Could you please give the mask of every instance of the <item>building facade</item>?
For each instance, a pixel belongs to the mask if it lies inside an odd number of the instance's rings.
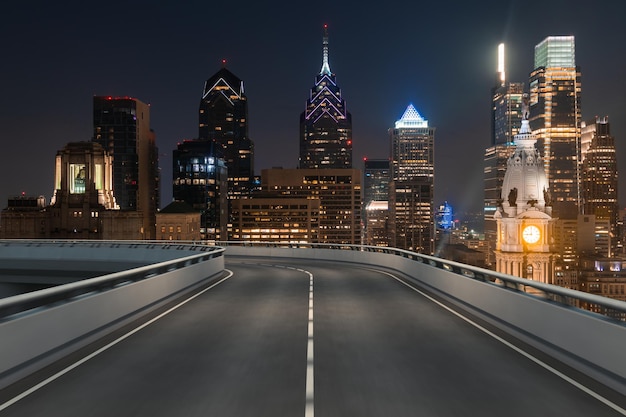
[[[329,63],[328,28],[325,24],[323,38],[323,60],[321,69],[316,78],[304,111],[300,117],[300,138],[299,167],[304,169],[341,168],[352,169],[352,116],[347,110],[345,101],[342,96],[342,92],[337,83],[335,74],[331,71]]]
[[[150,128],[150,106],[135,98],[127,97],[93,96],[93,141],[101,145],[112,158],[112,186],[120,209],[126,211],[136,211],[142,214],[145,239],[155,239],[156,211],[160,203],[160,177],[158,163],[158,152],[154,132]]]
[[[216,142],[215,153],[207,156],[222,158],[228,170],[228,198],[236,198],[249,195],[252,187],[254,176],[254,145],[248,134],[248,103],[243,81],[225,67],[224,60],[222,68],[205,82],[199,107],[199,140]]]
[[[286,196],[294,198],[319,199],[319,224],[318,239],[319,243],[354,244],[361,244],[361,171],[357,169],[283,169],[278,168],[261,170],[262,191],[278,196]]]
[[[529,88],[530,92],[530,127],[537,137],[537,148],[544,158],[545,170],[553,202],[554,216],[564,219],[576,219],[581,207],[580,176],[581,73],[575,59],[575,41],[573,36],[550,36],[535,46],[534,70],[530,74]]]
[[[159,211],[156,216],[156,221],[157,239],[164,240],[198,241],[202,239],[201,230],[201,212],[195,209],[183,201],[174,201]]]
[[[144,225],[145,218],[140,211],[128,210],[120,210],[113,193],[112,158],[100,144],[93,142],[71,142],[58,152],[56,156],[53,196],[50,205],[45,205],[44,197],[39,197],[35,206],[32,201],[28,204],[10,203],[8,208],[2,212],[2,230],[0,234],[3,238],[87,239],[104,240],[143,240],[148,238]]]
[[[610,127],[608,116],[596,118],[587,122],[583,122],[581,138],[582,148],[582,179],[583,215],[596,215],[596,218],[608,220],[610,225],[610,233],[614,240],[615,247],[619,239],[618,222],[619,211],[618,198],[618,176],[617,161],[614,137],[610,133]]]
[[[496,83],[491,92],[491,144],[485,151],[484,158],[484,226],[485,240],[488,246],[485,263],[486,267],[493,267],[495,261],[494,256],[495,244],[497,239],[494,215],[501,195],[502,187],[508,159],[515,149],[514,138],[519,131],[522,119],[523,83],[508,81],[506,77],[505,64],[505,51],[504,44],[500,44],[498,48],[498,67]]]
[[[173,151],[173,201],[183,201],[202,214],[201,219],[200,233],[203,240],[227,240],[228,212],[228,175],[226,165],[223,159],[216,157],[215,147],[219,146],[214,140],[186,140],[178,144],[177,149]]]
[[[232,235],[233,240],[272,242],[281,243],[318,243],[319,239],[320,211],[320,200],[316,199],[300,197],[291,197],[283,195],[272,195],[264,192],[264,196],[255,196],[245,199],[236,199],[232,201],[233,230]]]
[[[389,190],[389,221],[391,246],[428,254],[434,254],[435,229],[434,210],[434,143],[435,127],[428,127],[428,122],[417,111],[413,105],[409,104],[403,115],[395,124],[394,129],[389,129],[390,145],[391,179]]]

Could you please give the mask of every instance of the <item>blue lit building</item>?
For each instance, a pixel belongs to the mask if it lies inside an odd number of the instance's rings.
[[[453,216],[453,212],[452,208],[447,201],[442,204],[439,207],[436,218],[436,223],[438,228],[444,230],[449,230],[453,228],[454,224]]]
[[[390,245],[400,248],[428,254],[434,254],[435,223],[434,214],[434,144],[435,128],[428,125],[428,121],[419,114],[413,105],[409,104],[401,118],[395,122],[394,128],[389,129],[391,160],[391,178],[389,192],[389,221]]]

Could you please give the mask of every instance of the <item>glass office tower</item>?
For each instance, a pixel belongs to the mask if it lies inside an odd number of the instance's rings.
[[[205,82],[199,108],[199,139],[213,141],[218,145],[215,149],[216,154],[210,156],[224,158],[228,171],[228,194],[229,198],[248,196],[251,190],[254,176],[254,169],[253,160],[254,146],[248,135],[248,104],[243,81],[225,67],[224,60],[222,68]]]
[[[409,104],[403,115],[395,124],[394,129],[389,129],[391,161],[391,179],[389,193],[389,215],[390,241],[391,245],[400,248],[428,254],[432,254],[434,250],[434,141],[435,127],[428,127],[428,122],[417,111],[413,105]]]
[[[158,165],[158,149],[156,145],[155,134],[150,128],[150,106],[135,98],[127,97],[93,96],[93,126],[94,132],[92,141],[100,144],[113,157],[113,191],[117,203],[121,210],[141,211],[144,217],[143,234],[147,239],[155,239],[155,233],[156,211],[160,203],[160,177]]]
[[[178,144],[177,149],[173,151],[173,197],[175,201],[184,201],[201,213],[200,232],[203,240],[227,240],[228,211],[228,200],[226,191],[228,182],[227,169],[224,160],[215,156],[215,147],[219,146],[212,140],[186,140]]]
[[[564,219],[575,219],[579,213],[581,204],[580,179],[580,138],[581,116],[581,74],[575,60],[575,43],[574,36],[550,36],[535,46],[535,68],[530,75],[530,127],[538,139],[537,147],[544,160],[546,174],[548,178],[554,216]]]
[[[488,268],[495,264],[494,252],[495,248],[497,227],[494,216],[501,193],[508,158],[515,149],[514,138],[521,126],[522,114],[521,115],[524,83],[507,81],[505,63],[505,45],[501,43],[498,47],[498,59],[497,78],[491,93],[491,145],[485,150],[484,159],[484,232],[488,247],[485,263]]]
[[[611,232],[614,237],[613,243],[617,243],[618,232],[617,227],[619,211],[618,198],[618,176],[615,140],[610,133],[610,127],[608,116],[596,118],[582,123],[583,152],[582,157],[582,178],[583,210],[584,214],[595,215],[597,219],[609,220]]]

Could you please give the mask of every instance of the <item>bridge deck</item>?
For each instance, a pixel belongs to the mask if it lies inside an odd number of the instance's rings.
[[[57,416],[79,415],[102,416],[122,415],[151,416],[305,416],[307,394],[318,416],[449,416],[470,415],[493,416],[566,415],[616,416],[624,415],[601,402],[603,397],[624,408],[624,397],[590,384],[593,393],[587,393],[421,293],[396,280],[386,272],[328,262],[245,260],[230,259],[226,266],[235,274],[187,303],[104,350],[74,369],[53,376],[85,356],[85,349],[56,365],[56,369],[42,372],[0,392],[0,404],[7,405],[0,415]],[[15,402],[7,403],[48,375],[51,381]],[[307,387],[307,377],[315,382]]]

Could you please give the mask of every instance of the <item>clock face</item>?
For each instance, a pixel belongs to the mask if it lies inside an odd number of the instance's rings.
[[[540,238],[541,234],[539,229],[535,226],[530,226],[524,227],[523,231],[522,236],[525,242],[532,244],[538,242]]]

